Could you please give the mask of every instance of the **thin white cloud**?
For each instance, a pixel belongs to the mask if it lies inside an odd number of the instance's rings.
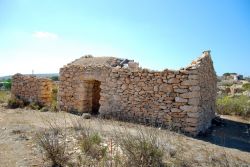
[[[33,37],[37,38],[38,39],[52,39],[53,40],[58,39],[58,35],[53,33],[47,32],[43,32],[39,31],[41,32],[35,32],[33,33]]]

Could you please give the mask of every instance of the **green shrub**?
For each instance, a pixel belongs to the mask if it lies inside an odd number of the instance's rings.
[[[50,79],[54,81],[59,81],[59,76],[52,76]]]
[[[247,91],[250,91],[250,83],[246,83],[242,85],[242,88]]]
[[[236,75],[238,73],[227,73],[229,72],[223,74],[223,76],[225,76]]]
[[[250,98],[246,96],[242,95],[240,96],[233,96],[235,97],[226,96],[220,97],[218,98],[216,103],[217,107],[217,113],[227,115],[238,115],[244,117],[249,117],[250,115]]]
[[[9,79],[5,81],[4,81],[3,85],[6,90],[10,90],[11,89],[12,81],[13,80]]]

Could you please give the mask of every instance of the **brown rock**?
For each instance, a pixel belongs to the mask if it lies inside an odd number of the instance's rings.
[[[180,109],[187,112],[197,112],[198,111],[198,107],[196,106],[192,106],[184,105],[186,106],[181,106]]]
[[[180,93],[180,97],[185,98],[195,98],[200,97],[200,92],[194,91],[196,92],[189,92],[181,94]]]
[[[192,98],[188,100],[188,104],[193,105],[198,105],[200,101],[200,98]]]
[[[171,112],[181,112],[181,110],[177,108],[173,108],[172,107]]]
[[[180,83],[180,80],[176,78],[172,78],[168,80],[168,83],[172,83],[170,84],[175,83]]]
[[[162,84],[161,86],[160,84],[159,90],[165,92],[172,92],[173,90],[173,89],[172,85]]]
[[[197,80],[186,80],[182,82],[181,81],[181,85],[189,86],[196,85],[199,83]]]
[[[188,102],[188,100],[180,97],[175,97],[175,101],[177,102],[184,103]]]
[[[199,77],[198,75],[190,75],[189,74],[188,79],[192,80],[196,80],[200,78]]]
[[[191,86],[189,89],[192,91],[199,91],[200,90],[200,86]]]
[[[188,89],[181,89],[178,88],[174,89],[174,92],[179,93],[184,93],[188,92]]]
[[[199,118],[201,115],[201,113],[199,112],[187,112],[188,117],[197,118]]]

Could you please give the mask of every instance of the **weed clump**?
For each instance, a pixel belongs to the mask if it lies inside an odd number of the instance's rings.
[[[66,142],[65,140],[61,141],[60,139],[65,137],[64,134],[60,133],[60,131],[53,129],[48,130],[50,131],[45,131],[41,132],[36,135],[36,140],[38,144],[41,148],[44,153],[46,159],[50,161],[52,165],[52,167],[62,167],[67,165],[70,159],[67,153],[66,148]]]
[[[147,166],[152,167],[156,166],[159,167],[164,166],[163,160],[163,156],[164,154],[161,145],[159,141],[159,136],[157,135],[157,131],[147,130],[143,130],[139,128],[137,128],[136,133],[134,135],[129,132],[121,133],[120,132],[118,136],[117,141],[121,148],[125,156],[126,158],[127,156],[126,166],[131,166],[136,167]]]
[[[8,100],[8,104],[7,107],[12,109],[21,108],[25,107],[25,102],[23,100],[16,98],[12,98]]]
[[[94,133],[94,134],[87,135],[83,137],[79,140],[79,143],[83,152],[87,155],[95,159],[99,160],[105,157],[107,151],[107,147],[101,145],[102,140],[99,134],[98,133]]]
[[[250,83],[246,83],[242,85],[242,88],[246,91],[250,91]]]

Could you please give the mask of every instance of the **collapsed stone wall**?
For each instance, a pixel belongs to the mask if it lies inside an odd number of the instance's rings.
[[[48,106],[51,104],[52,98],[52,91],[53,81],[49,79],[43,78],[39,78],[34,76],[30,76],[19,74],[15,74],[12,78],[12,85],[11,90],[12,98],[18,98],[28,102],[34,102],[38,103],[42,105]]]
[[[167,70],[160,72],[143,69],[132,69],[123,67],[93,66],[88,66],[70,65],[60,69],[60,80],[58,96],[58,102],[60,109],[68,111],[89,112],[93,112],[93,106],[97,107],[101,116],[116,118],[124,120],[147,123],[164,126],[169,126],[195,135],[207,129],[210,125],[215,112],[216,82],[216,77],[209,51],[206,51],[201,57],[194,61],[187,67],[177,71]],[[100,99],[98,104],[92,99]],[[101,84],[96,88],[95,82]]]

